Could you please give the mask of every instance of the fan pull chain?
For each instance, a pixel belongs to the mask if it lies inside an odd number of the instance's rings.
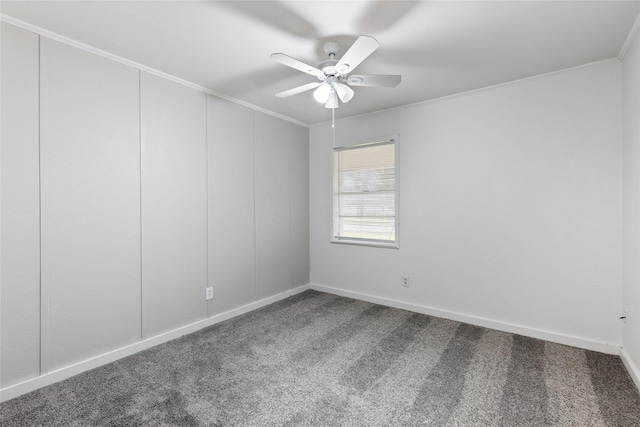
[[[332,110],[331,108],[332,114],[332,132],[333,146],[334,150],[336,148],[335,137],[335,108],[333,108]]]

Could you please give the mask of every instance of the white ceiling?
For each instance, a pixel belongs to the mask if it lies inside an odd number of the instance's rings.
[[[313,77],[271,61],[270,53],[282,52],[315,66],[325,58],[321,44],[332,39],[341,42],[344,51],[362,34],[374,36],[382,46],[357,68],[356,74],[402,74],[402,83],[396,88],[357,87],[352,101],[336,110],[336,117],[345,117],[423,101],[615,57],[619,54],[639,14],[640,1],[519,1],[501,2],[469,1],[326,1],[17,1],[2,1],[0,12],[11,21],[16,19],[205,87],[215,92],[308,124],[328,121],[331,112],[313,100],[312,91],[282,99],[274,97],[275,93],[314,81]]]

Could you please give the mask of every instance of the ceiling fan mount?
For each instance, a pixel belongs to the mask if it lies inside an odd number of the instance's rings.
[[[331,58],[329,59],[334,59],[335,55],[340,51],[340,45],[338,42],[334,41],[331,41],[324,43],[323,48],[324,52]]]
[[[301,86],[276,94],[276,97],[287,97],[314,89],[314,98],[319,102],[324,104],[326,108],[338,108],[339,104],[338,99],[344,103],[348,102],[353,98],[354,92],[351,86],[395,87],[401,82],[401,75],[349,75],[355,68],[378,48],[379,44],[375,38],[368,36],[360,36],[342,57],[340,60],[336,60],[336,55],[340,50],[340,43],[333,41],[328,42],[323,45],[323,49],[330,58],[322,62],[316,67],[310,66],[296,59],[282,53],[275,53],[271,55],[271,59],[316,77],[318,81]]]

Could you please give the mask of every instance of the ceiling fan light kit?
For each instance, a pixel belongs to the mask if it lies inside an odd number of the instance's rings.
[[[313,95],[316,101],[323,104],[327,102],[328,99],[331,92],[331,86],[330,86],[326,84],[322,84],[314,91]]]
[[[278,93],[276,97],[283,98],[315,89],[313,95],[315,100],[331,110],[339,107],[339,99],[343,104],[348,102],[354,97],[354,90],[349,86],[390,87],[396,87],[401,81],[401,75],[349,75],[355,68],[378,48],[379,44],[375,38],[363,35],[358,38],[340,60],[334,59],[341,46],[335,41],[324,43],[323,48],[329,59],[321,63],[316,68],[282,53],[273,53],[270,59],[318,78],[319,82],[314,82]]]
[[[348,102],[353,98],[354,92],[350,87],[345,84],[341,83],[337,83],[334,87],[337,94],[340,99],[343,103],[347,103]]]
[[[327,101],[325,104],[325,108],[328,108],[333,109],[338,108],[339,103],[338,102],[338,97],[336,94],[335,90],[331,90]]]

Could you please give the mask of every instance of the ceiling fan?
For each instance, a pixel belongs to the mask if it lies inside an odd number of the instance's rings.
[[[281,98],[287,97],[314,89],[313,97],[327,108],[334,109],[339,107],[338,99],[344,103],[348,102],[353,98],[354,92],[350,86],[391,87],[397,86],[401,80],[401,75],[355,75],[349,74],[380,46],[374,37],[361,35],[347,51],[339,61],[334,58],[340,49],[340,44],[334,41],[325,43],[323,48],[329,59],[321,63],[316,67],[308,65],[283,53],[275,53],[271,55],[271,59],[298,70],[316,77],[319,81],[310,83],[278,93],[274,96]]]

